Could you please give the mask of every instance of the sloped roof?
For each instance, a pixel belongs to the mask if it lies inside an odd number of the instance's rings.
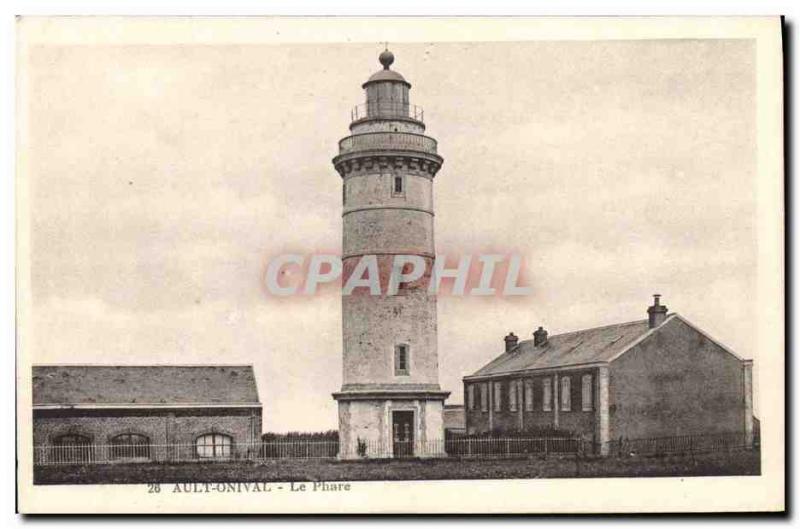
[[[113,366],[81,365],[42,365],[33,367],[33,406],[60,405],[114,405],[147,406],[186,405],[190,406],[260,404],[252,365],[185,365]]]
[[[570,332],[549,337],[545,346],[535,347],[532,339],[519,342],[509,353],[503,353],[470,376],[487,376],[526,370],[544,369],[609,361],[613,359],[650,330],[648,320],[635,321]]]

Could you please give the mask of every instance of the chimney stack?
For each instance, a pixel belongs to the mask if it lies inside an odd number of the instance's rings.
[[[512,350],[518,343],[518,338],[512,331],[504,338],[505,344],[505,351],[508,352]]]
[[[534,346],[538,347],[546,345],[547,339],[548,334],[546,330],[544,330],[542,326],[538,326],[540,327],[533,333],[534,341]]]
[[[649,324],[649,328],[653,329],[661,325],[665,321],[667,314],[667,307],[660,304],[660,294],[654,294],[654,304],[647,308]]]

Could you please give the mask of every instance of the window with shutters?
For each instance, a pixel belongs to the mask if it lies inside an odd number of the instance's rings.
[[[543,397],[542,407],[543,411],[552,411],[552,385],[551,378],[548,377],[543,379],[543,392],[542,399]]]
[[[503,393],[502,382],[494,382],[494,411],[502,411],[502,395]]]
[[[509,404],[509,410],[513,412],[513,411],[517,411],[517,381],[510,381],[509,384],[509,394],[508,392],[509,398],[508,397]]]
[[[582,387],[582,411],[593,411],[593,393],[592,374],[586,374],[581,377]]]
[[[467,387],[468,407],[470,411],[474,410],[475,406],[475,385],[471,384]]]
[[[483,412],[488,412],[488,383],[484,383],[479,386],[480,390],[480,394],[481,410]]]
[[[571,411],[571,377],[565,376],[560,379],[561,383],[560,393],[561,407],[561,411]]]
[[[524,409],[529,412],[534,410],[534,404],[533,399],[534,395],[533,386],[533,381],[530,379],[526,379],[524,382]]]

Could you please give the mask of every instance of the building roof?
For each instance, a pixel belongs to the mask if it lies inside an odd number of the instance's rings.
[[[55,406],[114,406],[131,407],[260,405],[252,365],[160,365],[138,366],[82,365],[40,365],[33,367],[33,405],[42,407]]]
[[[536,347],[533,340],[520,341],[510,352],[502,354],[474,373],[473,377],[494,375],[519,371],[554,368],[611,361],[650,330],[648,320],[640,320],[631,322],[617,324],[570,332],[549,337],[545,345]]]

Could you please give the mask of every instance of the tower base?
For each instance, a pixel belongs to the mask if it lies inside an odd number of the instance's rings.
[[[444,401],[450,393],[439,391],[409,392],[381,392],[360,391],[335,393],[334,398],[338,401],[339,413],[339,460],[348,460],[391,458],[434,458],[446,456],[445,447],[443,413]]]

